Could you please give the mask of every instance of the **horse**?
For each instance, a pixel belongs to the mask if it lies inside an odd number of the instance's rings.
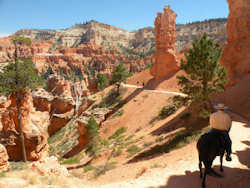
[[[223,158],[226,148],[226,143],[224,135],[222,134],[223,133],[210,131],[202,135],[199,139],[197,143],[197,148],[199,156],[199,162],[200,178],[203,178],[202,183],[202,187],[204,188],[206,187],[205,183],[207,174],[217,177],[223,177],[223,176],[214,171],[211,167],[214,159],[217,157],[215,156],[220,156],[220,171],[223,172]],[[205,167],[204,176],[202,173],[202,161]]]

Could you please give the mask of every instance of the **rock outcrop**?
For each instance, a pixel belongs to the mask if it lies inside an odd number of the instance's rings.
[[[177,15],[170,9],[170,6],[166,6],[164,9],[164,13],[158,13],[157,17],[154,22],[155,26],[155,46],[156,50],[154,54],[155,62],[153,66],[151,67],[150,72],[154,78],[158,79],[159,78],[163,78],[178,70],[177,62],[177,58],[174,49],[176,37],[175,32],[175,20]]]
[[[44,157],[48,156],[48,146],[47,139],[48,137],[47,130],[49,123],[49,113],[47,112],[35,111],[33,104],[33,100],[29,92],[25,93],[22,93],[23,97],[21,101],[21,115],[22,119],[21,120],[22,124],[26,150],[27,156],[27,160],[33,161],[38,160]],[[13,160],[15,161],[22,160],[22,156],[21,143],[19,135],[19,131],[18,116],[16,105],[16,95],[12,94],[9,98],[8,104],[7,108],[1,109],[1,117],[0,121],[2,125],[2,129],[0,131],[1,143],[5,145],[9,156],[9,160]]]
[[[56,157],[52,156],[51,157],[47,157],[35,162],[33,162],[29,165],[31,169],[39,173],[40,175],[45,176],[55,175],[58,176],[69,176],[69,172],[68,172],[67,168],[59,164],[59,163]]]
[[[0,145],[0,173],[3,172],[5,172],[9,170],[10,168],[8,161],[8,155],[5,147],[1,144]]]
[[[227,0],[229,7],[229,14],[227,24],[227,41],[225,46],[223,50],[222,57],[220,61],[222,65],[226,67],[229,80],[228,84],[231,85],[236,84],[241,78],[243,76],[250,73],[250,4],[249,0]]]

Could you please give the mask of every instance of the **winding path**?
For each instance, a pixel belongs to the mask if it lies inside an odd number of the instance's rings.
[[[133,88],[139,88],[137,89],[141,88],[142,89],[143,87],[144,91],[148,91],[156,93],[160,93],[169,94],[177,95],[185,97],[186,95],[182,93],[178,92],[174,92],[162,90],[159,90],[147,89],[142,86],[133,85],[127,84],[122,83],[121,85],[124,87]]]

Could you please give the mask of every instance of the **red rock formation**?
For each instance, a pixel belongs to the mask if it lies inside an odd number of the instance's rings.
[[[10,167],[8,161],[8,155],[5,147],[1,144],[0,145],[0,173],[3,172],[9,171]]]
[[[37,89],[31,93],[34,101],[34,106],[36,110],[44,112],[44,111],[49,112],[50,116],[50,123],[48,128],[48,132],[50,136],[54,134],[64,126],[65,126],[68,121],[73,117],[75,106],[75,94],[73,91],[73,85],[69,81],[60,79],[60,76],[51,75],[48,80],[48,86],[51,93],[48,92],[43,89]],[[86,85],[85,80],[78,82],[78,86],[81,86],[82,89],[81,92],[77,86],[78,90],[77,89],[78,96],[82,91],[82,102],[79,107],[78,115],[80,115],[91,105],[96,102],[89,97],[88,90],[86,89]]]
[[[53,135],[56,131],[60,130],[72,117],[74,112],[74,106],[75,104],[73,99],[71,95],[67,96],[60,95],[60,96],[56,95],[54,96],[49,93],[43,89],[38,89],[34,91],[33,90],[32,95],[34,103],[34,106],[38,111],[47,112],[50,114],[50,123],[48,127],[48,131],[49,135]],[[63,92],[59,94],[62,94],[66,92],[67,91],[59,90]]]
[[[46,70],[49,66],[52,67],[54,73],[57,73],[59,76],[62,69],[65,74],[70,75],[72,68],[77,68],[81,70],[81,72],[90,76],[89,67],[97,72],[109,75],[120,62],[123,62],[129,70],[134,71],[141,71],[145,66],[148,63],[147,58],[140,62],[138,56],[132,55],[116,54],[114,50],[108,50],[103,47],[96,44],[90,43],[82,44],[76,47],[72,48],[67,48],[55,50],[51,50],[52,44],[54,44],[50,41],[34,41],[30,47],[25,46],[20,46],[19,53],[20,56],[32,57],[33,62],[34,62],[39,73]],[[11,41],[10,37],[8,38],[0,38],[0,63],[9,61],[13,60],[14,54],[14,46]]]
[[[81,115],[76,121],[78,125],[78,127],[77,131],[79,135],[78,138],[78,144],[72,148],[72,150],[65,154],[63,157],[67,158],[73,156],[83,150],[88,142],[89,138],[87,134],[86,126],[90,117],[94,117],[98,125],[102,125],[100,124],[105,120],[105,116],[111,111],[105,108],[95,108],[95,109],[87,111],[86,111],[83,113]]]
[[[48,148],[47,139],[48,135],[47,133],[47,129],[49,122],[49,113],[45,112],[35,111],[33,104],[33,100],[29,93],[25,93],[23,98],[21,101],[21,111],[23,130],[25,142],[25,146],[27,154],[27,160],[38,160],[43,157],[48,156]],[[9,156],[9,160],[22,160],[21,143],[19,136],[19,127],[17,118],[16,99],[16,95],[12,94],[9,99],[11,101],[9,106],[5,109],[3,109],[3,113],[1,114],[1,118],[2,130],[0,130],[0,136],[2,140],[1,141],[6,147]]]
[[[250,4],[249,0],[227,0],[229,7],[229,14],[227,24],[227,41],[225,46],[223,50],[222,57],[220,61],[222,65],[226,67],[229,80],[229,85],[235,84],[240,80],[243,75],[250,73]]]
[[[161,78],[165,77],[174,72],[178,70],[177,62],[177,58],[174,50],[174,46],[176,38],[175,31],[175,20],[177,15],[170,9],[170,6],[166,6],[164,9],[164,13],[158,13],[157,17],[154,22],[155,26],[155,44],[156,50],[154,54],[155,62],[150,71],[152,75],[156,78]]]
[[[30,47],[23,45],[19,46],[18,55],[21,57],[25,56],[26,57],[32,57],[38,54],[43,53],[48,53],[48,52],[52,45],[51,41],[34,41]],[[11,40],[11,37],[7,37],[3,38],[0,38],[0,62],[3,62],[13,60],[15,48]]]

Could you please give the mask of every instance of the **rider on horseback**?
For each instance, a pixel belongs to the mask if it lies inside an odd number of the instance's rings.
[[[232,121],[229,115],[223,111],[227,108],[223,105],[225,104],[218,104],[215,108],[218,111],[210,115],[210,125],[212,129],[211,128],[210,132],[218,132],[223,134],[226,144],[226,153],[227,151],[226,160],[228,161],[232,161],[231,155],[232,151],[231,149],[232,143],[231,138],[230,140],[229,132],[231,128],[232,124]]]

